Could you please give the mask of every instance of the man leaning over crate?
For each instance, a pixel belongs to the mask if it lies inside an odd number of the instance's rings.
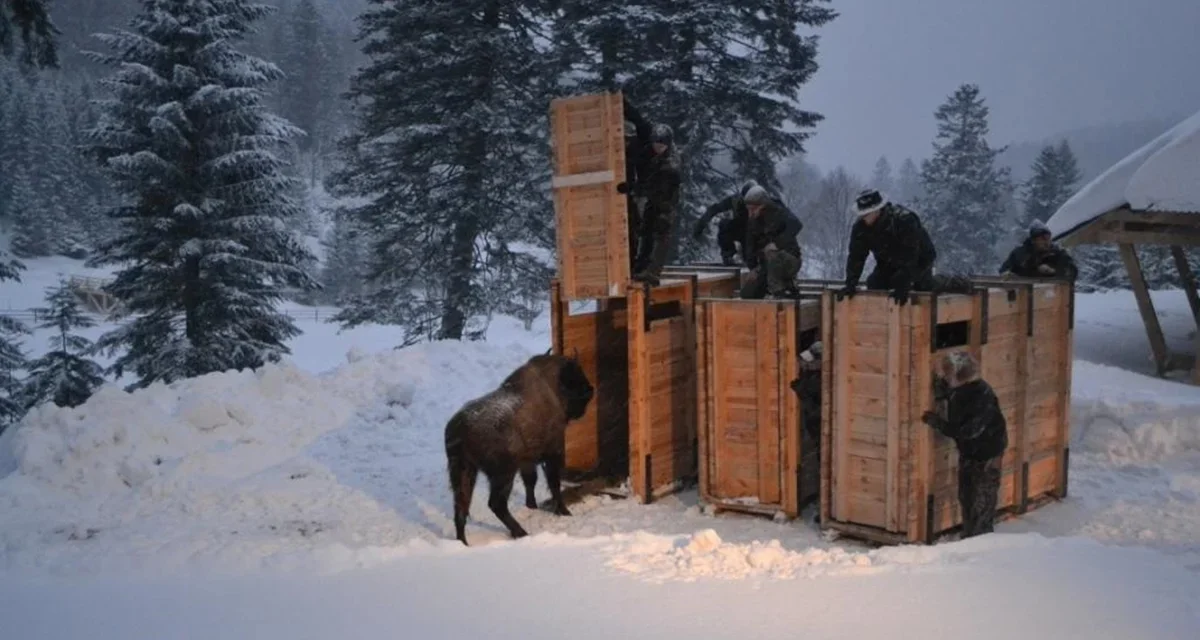
[[[1000,267],[1001,274],[1011,274],[1022,277],[1037,278],[1064,278],[1071,281],[1076,279],[1078,270],[1070,254],[1053,242],[1051,230],[1041,221],[1035,220],[1030,226],[1026,240],[1011,251],[1009,255]]]
[[[741,290],[740,297],[746,299],[761,299],[768,294],[777,298],[796,298],[796,278],[801,266],[801,252],[797,237],[803,226],[797,217],[780,201],[774,198],[762,186],[754,186],[748,190],[744,198],[748,213],[747,234],[742,248],[746,264],[752,271],[749,279]]]
[[[717,241],[723,264],[729,267],[738,264],[737,257],[739,250],[738,245],[744,244],[749,216],[744,199],[747,192],[759,184],[751,178],[745,182],[738,191],[710,205],[694,225],[693,233],[696,240],[701,240],[704,236],[708,225],[715,216],[726,211],[732,212],[732,216],[718,223]]]
[[[858,216],[852,227],[846,266],[846,279],[843,293],[848,296],[854,296],[868,255],[873,254],[877,265],[866,281],[868,290],[890,290],[890,297],[902,305],[908,303],[910,291],[933,291],[936,284],[932,269],[938,254],[932,240],[916,213],[898,204],[889,202],[877,189],[866,189],[857,196],[855,206]]]
[[[967,351],[952,351],[939,360],[935,389],[935,403],[946,402],[945,416],[933,411],[924,412],[921,420],[941,434],[954,440],[959,454],[958,493],[962,516],[961,540],[993,531],[1001,477],[1001,462],[1008,443],[1006,421],[994,390],[980,375],[978,362]]]
[[[636,175],[627,177],[625,182],[618,185],[618,191],[645,200],[636,232],[640,243],[632,265],[633,279],[657,285],[670,248],[671,233],[679,204],[682,178],[674,146],[672,129],[664,123],[651,123],[625,98],[623,105],[625,119],[634,124],[636,135],[631,147],[627,141],[627,167],[634,166]]]

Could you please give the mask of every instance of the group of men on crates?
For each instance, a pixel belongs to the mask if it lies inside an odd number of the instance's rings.
[[[992,531],[1001,479],[1001,460],[1007,445],[1007,424],[993,388],[980,377],[979,364],[967,351],[952,351],[938,362],[934,384],[935,402],[943,411],[927,411],[921,419],[930,427],[955,441],[959,454],[958,492],[963,522],[961,534],[964,538]],[[886,290],[899,305],[906,305],[912,292],[970,293],[971,287],[968,277],[935,275],[936,247],[917,214],[873,188],[859,192],[854,205],[856,217],[851,230],[843,296],[855,296],[868,254],[875,257],[876,266],[865,282],[867,290]],[[695,239],[703,239],[714,216],[730,211],[732,215],[718,223],[717,242],[724,265],[737,266],[739,262],[752,271],[739,292],[742,299],[797,298],[796,282],[802,262],[798,236],[804,225],[785,203],[754,180],[747,180],[738,191],[709,206],[693,228]],[[681,197],[682,180],[671,128],[663,123],[650,123],[626,99],[623,113],[633,129],[626,132],[626,180],[617,189],[628,196],[633,279],[657,285],[664,266]],[[1050,229],[1036,220],[1024,241],[1004,260],[999,272],[1022,277],[1075,280],[1078,270],[1069,253],[1053,243]],[[801,354],[800,377],[790,386],[802,398],[802,427],[809,442],[819,442],[822,344],[816,341]]]

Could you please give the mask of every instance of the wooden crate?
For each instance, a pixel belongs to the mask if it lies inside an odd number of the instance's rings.
[[[825,293],[822,306],[824,342],[821,511],[822,527],[883,543],[930,542],[962,524],[957,498],[957,454],[953,441],[937,434],[919,419],[923,412],[933,408],[932,384],[935,361],[948,351],[966,349],[980,360],[983,378],[995,388],[1008,423],[1010,445],[1004,456],[999,510],[1017,514],[1050,498],[1066,496],[1073,312],[1073,292],[1069,284],[1048,282],[1003,282],[980,279],[975,296],[916,294],[912,304],[901,307],[889,301],[884,292],[864,292],[848,300],[833,292]]]
[[[551,102],[550,121],[552,126],[553,166],[552,186],[556,220],[558,274],[564,299],[575,300],[624,296],[630,281],[631,258],[629,251],[628,209],[626,196],[617,192],[616,185],[626,180],[625,163],[623,100],[621,92],[558,98]]]
[[[721,299],[702,299],[696,303],[696,348],[698,368],[699,460],[699,492],[703,499],[719,508],[771,515],[780,512],[794,518],[817,494],[819,459],[801,440],[801,401],[789,385],[799,377],[799,357],[803,341],[811,342],[821,323],[820,298],[796,301]]]
[[[578,482],[601,478],[613,483],[628,479],[630,492],[645,503],[681,487],[686,480],[695,476],[697,464],[695,330],[692,303],[705,281],[709,290],[719,290],[730,274],[703,279],[699,274],[665,274],[659,287],[630,286],[625,297],[597,300],[595,310],[573,314],[557,280],[551,285],[553,352],[578,357],[586,374],[598,390],[585,415],[567,429],[565,477]]]

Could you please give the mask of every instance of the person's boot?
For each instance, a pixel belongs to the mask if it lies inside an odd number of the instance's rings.
[[[656,241],[652,249],[649,261],[645,268],[638,272],[633,278],[639,281],[648,283],[652,286],[657,286],[660,282],[660,275],[665,264],[669,247],[666,242]]]

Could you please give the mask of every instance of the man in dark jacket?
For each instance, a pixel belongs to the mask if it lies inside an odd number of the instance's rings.
[[[1064,278],[1074,282],[1078,272],[1075,262],[1067,252],[1053,242],[1050,229],[1043,223],[1035,220],[1029,229],[1028,238],[1011,252],[999,269],[1002,274],[1010,273],[1016,276],[1034,278]]]
[[[637,138],[632,146],[627,146],[627,165],[635,166],[635,176],[627,176],[627,182],[618,185],[618,191],[645,199],[640,222],[636,232],[641,242],[633,265],[634,279],[657,285],[670,247],[671,233],[679,204],[682,179],[673,143],[673,132],[669,126],[662,123],[652,124],[642,116],[630,102],[624,101],[624,114],[626,119],[634,124]]]
[[[743,254],[747,265],[752,271],[750,278],[742,288],[740,296],[745,299],[760,299],[769,294],[774,297],[789,297],[795,293],[795,278],[801,267],[801,251],[796,237],[803,227],[798,218],[779,201],[775,199],[761,186],[755,186],[748,190],[744,199],[748,213],[747,235],[743,245]]]
[[[698,240],[703,238],[708,225],[715,216],[728,211],[732,211],[732,217],[721,220],[718,224],[717,241],[723,264],[729,266],[736,265],[739,246],[744,242],[747,228],[748,213],[744,202],[744,198],[749,189],[757,185],[756,180],[747,180],[738,191],[709,206],[694,226],[694,237]]]
[[[867,279],[866,285],[869,290],[891,290],[891,297],[902,305],[907,303],[910,291],[932,291],[936,285],[932,270],[937,254],[933,242],[916,213],[900,205],[888,202],[880,192],[874,189],[866,189],[857,196],[855,205],[858,217],[852,227],[846,269],[845,295],[854,296],[868,254],[873,254],[876,261],[875,269]]]
[[[1001,461],[1008,444],[1006,421],[994,390],[979,375],[979,365],[967,351],[955,351],[946,355],[939,364],[939,380],[935,381],[935,397],[946,402],[946,416],[929,410],[923,414],[923,421],[943,435],[954,440],[959,454],[958,491],[963,521],[961,539],[993,531],[1001,474]]]

